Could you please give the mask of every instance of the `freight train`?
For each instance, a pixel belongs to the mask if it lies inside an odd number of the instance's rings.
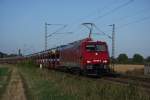
[[[107,43],[105,42],[99,41],[95,41],[91,38],[86,38],[81,40],[80,40],[70,43],[66,45],[62,45],[48,50],[32,54],[20,57],[5,58],[1,59],[0,58],[0,63],[8,63],[12,64],[29,61],[33,61],[36,64],[42,67],[45,67],[51,69],[61,69],[69,71],[76,73],[82,73],[90,75],[100,75],[103,73],[107,73],[111,70],[110,69],[109,65],[110,61]]]

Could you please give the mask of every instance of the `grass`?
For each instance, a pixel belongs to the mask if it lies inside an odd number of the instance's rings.
[[[31,65],[27,64],[29,65],[21,66],[21,65],[18,67],[25,83],[26,92],[27,94],[27,98],[30,100],[36,99],[41,100],[119,100],[149,100],[150,98],[150,97],[147,93],[142,90],[141,90],[138,88],[133,84],[132,83],[127,86],[120,85],[106,82],[101,80],[102,79],[92,79],[84,77],[80,77],[75,75],[71,75],[66,73],[55,71],[54,70],[40,69]]]
[[[2,76],[6,76],[8,73],[8,68],[3,67],[5,68],[0,68],[0,74],[1,78]]]
[[[9,81],[10,77],[10,71],[8,67],[9,66],[3,65],[4,66],[0,65],[0,97],[1,99],[2,95],[4,92]]]

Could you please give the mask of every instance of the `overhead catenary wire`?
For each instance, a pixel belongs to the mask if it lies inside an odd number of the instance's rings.
[[[105,17],[105,16],[110,14],[126,6],[133,2],[135,0],[130,0],[122,4],[107,12],[102,15],[95,18],[93,19],[95,20],[100,18]],[[89,18],[89,16],[93,14],[93,12],[91,13],[86,16],[77,20],[81,21],[79,20],[84,20],[88,18]],[[101,11],[111,6],[107,5],[105,5],[102,9],[101,7]],[[112,4],[116,4],[116,2],[114,1],[108,4],[114,5]],[[71,23],[72,25],[78,22],[79,21],[74,21],[76,22]],[[76,28],[75,30],[77,30]],[[110,38],[110,37],[109,36],[109,38]]]
[[[99,16],[96,18],[97,20],[108,15],[113,13],[126,6],[133,2],[135,0],[130,0],[112,9],[100,16]],[[105,35],[109,38],[113,38],[107,34],[105,34],[107,33],[103,31],[96,27],[101,33],[99,33]],[[89,16],[88,15],[84,18],[80,18],[79,20],[83,20],[88,18]],[[59,31],[55,31],[55,32],[49,35],[50,36],[57,33]],[[77,30],[78,31],[80,30],[76,29],[75,32]],[[124,25],[130,24],[128,23]],[[108,6],[103,7],[105,8]],[[129,15],[128,18],[130,17]],[[93,13],[93,12],[92,11],[92,13]],[[132,16],[131,15],[131,17],[132,17]],[[145,20],[145,19],[144,18],[144,20]],[[77,21],[76,22],[77,24]],[[73,32],[74,32],[74,31],[73,30]]]
[[[54,34],[56,34],[60,31],[67,27],[67,25],[63,25],[62,27],[58,29],[54,32],[48,35],[47,37],[49,37],[53,35]]]
[[[128,5],[134,1],[135,0],[129,0],[129,1],[122,4],[107,12],[102,15],[95,18],[93,19],[96,20],[97,20],[110,14],[113,13],[118,10]],[[111,38],[109,35],[102,31],[101,32],[109,38]],[[86,18],[90,16],[86,16],[85,18],[81,18],[78,20],[82,20],[86,19],[88,19]],[[100,10],[107,8],[109,6],[105,6]],[[99,31],[101,30],[96,27]],[[113,1],[112,3],[114,3]],[[77,22],[77,21],[76,20],[76,22]],[[73,24],[74,24],[74,23],[73,22]]]
[[[149,8],[143,8],[145,9],[141,9],[140,11],[137,11],[133,13],[130,15],[124,16],[120,18],[117,19],[118,22],[118,20],[121,21],[119,20],[123,21],[129,18],[130,18],[140,15],[149,11]]]
[[[94,26],[100,33],[96,33],[98,34],[102,34],[101,33],[106,36],[111,39],[112,39],[112,37],[108,35],[108,34],[103,31],[98,27],[95,25]]]
[[[120,29],[124,27],[126,27],[132,24],[138,23],[143,21],[148,20],[150,19],[150,16],[149,16],[142,18],[128,23],[126,23],[116,28]]]
[[[146,17],[140,19],[127,23],[126,23],[122,25],[117,27],[117,31],[118,30],[125,27],[129,26],[129,25],[142,22],[146,20],[150,20],[150,16],[146,16]],[[103,31],[98,27],[95,25],[95,28],[101,33],[96,33],[98,34],[102,34],[106,36],[111,39],[112,37],[107,34],[107,33]]]
[[[118,21],[119,20],[124,21],[125,19],[134,17],[141,14],[141,13],[145,13],[150,10],[148,9],[150,8],[145,8],[143,9],[139,10],[141,11],[137,11],[133,13],[132,14],[132,15],[125,16],[119,19],[116,20]],[[127,25],[136,23],[149,19],[149,17],[145,17],[143,18],[139,20],[139,19],[135,21],[130,22],[122,25],[116,28],[120,28],[128,26]],[[96,28],[102,33],[104,34],[102,35],[105,35],[110,38],[112,38],[107,34],[105,34],[107,33],[101,30],[97,27]],[[118,23],[118,25],[119,25],[119,24]],[[99,34],[99,33],[98,32],[98,34]]]
[[[93,19],[94,21],[104,17],[119,10],[124,7],[128,5],[134,1],[135,0],[129,0],[129,1],[122,4],[107,12],[102,15],[97,17]]]
[[[76,24],[79,23],[77,27],[80,26],[82,21],[86,20],[86,19],[89,19],[89,17],[91,17],[91,15],[93,16],[96,11],[103,11],[104,9],[110,8],[112,5],[116,4],[116,0],[113,0],[112,2],[109,2],[110,3],[101,8],[99,8],[89,13],[90,13],[84,16],[84,17],[78,18],[77,20],[74,20],[73,22],[71,22],[71,24],[69,24],[70,27]],[[80,22],[80,23],[79,23]]]
[[[124,22],[126,19],[131,18],[138,16],[140,16],[140,15],[149,11],[149,8],[145,8],[143,9],[139,10],[141,11],[137,11],[133,13],[132,14],[132,15],[123,16],[123,17],[117,19],[117,22],[119,19],[119,23],[121,19],[121,22]],[[143,18],[139,20],[138,18],[138,20],[127,23],[124,24],[119,26],[119,25],[118,21],[117,23],[119,27],[116,27],[119,29],[125,27],[127,27],[127,25],[137,23],[142,20],[146,20],[147,18],[148,17],[144,18],[146,17]],[[107,33],[106,31],[105,33]]]

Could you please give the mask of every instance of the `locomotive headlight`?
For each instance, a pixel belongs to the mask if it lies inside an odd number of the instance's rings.
[[[103,60],[103,63],[107,63],[107,60]]]
[[[93,60],[93,62],[99,62],[101,60]]]
[[[87,61],[88,64],[92,62],[88,60]]]

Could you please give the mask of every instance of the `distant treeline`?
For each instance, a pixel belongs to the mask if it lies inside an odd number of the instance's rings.
[[[0,58],[11,57],[19,56],[16,54],[8,54],[1,52],[0,53]]]
[[[146,58],[145,58],[140,54],[134,54],[132,58],[130,58],[126,55],[128,54],[123,53],[122,54],[118,54],[120,55],[112,61],[114,61],[114,63],[119,64],[141,64],[150,63],[150,56],[149,56]],[[111,58],[111,60],[112,60],[112,59]]]

